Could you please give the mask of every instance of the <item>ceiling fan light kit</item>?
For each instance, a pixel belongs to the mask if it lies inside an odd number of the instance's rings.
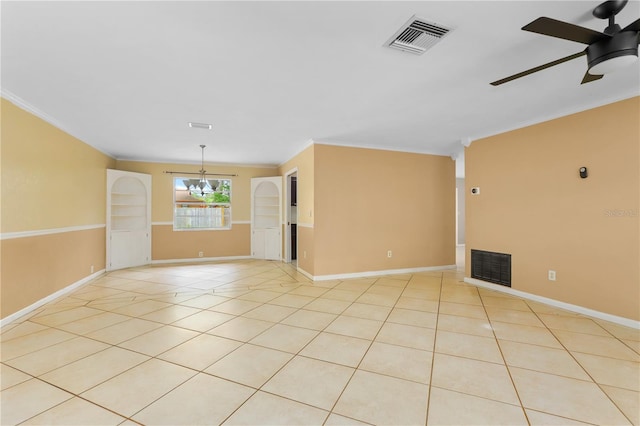
[[[586,54],[588,67],[581,84],[601,79],[604,75],[633,64],[638,61],[638,45],[640,41],[640,18],[623,29],[615,22],[615,16],[627,5],[628,0],[615,0],[602,3],[593,10],[593,14],[596,18],[608,19],[609,24],[603,33],[587,28],[545,17],[541,17],[524,26],[522,30],[580,43],[588,45],[585,50],[491,83],[496,86],[568,61]]]

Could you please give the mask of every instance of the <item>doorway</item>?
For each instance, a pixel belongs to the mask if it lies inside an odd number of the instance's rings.
[[[297,239],[297,219],[298,215],[297,210],[298,188],[297,176],[297,168],[294,168],[285,174],[285,185],[286,189],[285,206],[285,262],[297,265],[297,248],[298,244]]]

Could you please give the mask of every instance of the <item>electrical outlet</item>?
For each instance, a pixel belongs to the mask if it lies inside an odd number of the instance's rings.
[[[90,273],[92,273],[93,275],[94,271],[94,265],[91,265],[90,268]]]
[[[204,254],[203,251],[199,251],[198,253],[198,257],[203,257]]]
[[[303,252],[303,258],[307,259],[305,258],[307,258],[307,253],[305,249]]]
[[[393,251],[389,250],[387,252],[387,257],[390,258],[392,257],[392,252]]]
[[[556,281],[556,271],[552,270],[549,270],[548,273],[548,280],[551,281]]]

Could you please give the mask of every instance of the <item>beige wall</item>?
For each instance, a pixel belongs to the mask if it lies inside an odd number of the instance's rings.
[[[450,157],[324,145],[315,145],[314,160],[315,165],[314,184],[315,219],[314,226],[314,276],[398,269],[455,265],[455,164]],[[392,258],[387,257],[387,250],[392,250]]]
[[[197,258],[201,250],[205,258],[214,257],[251,256],[251,236],[250,231],[251,211],[251,178],[274,176],[278,175],[278,168],[258,167],[205,165],[205,169],[211,173],[219,173],[238,174],[231,177],[232,183],[232,229],[211,231],[173,231],[173,178],[180,176],[163,173],[165,171],[199,172],[201,165],[170,164],[128,161],[117,161],[117,169],[127,171],[146,173],[152,175],[152,237],[152,260],[188,259]]]
[[[640,97],[623,101],[473,142],[465,151],[467,195],[472,187],[481,187],[480,196],[466,196],[466,231],[467,265],[466,276],[470,276],[470,248],[508,253],[512,254],[512,288],[626,318],[640,320],[640,204]],[[588,167],[589,177],[581,180],[577,170],[582,166]],[[547,280],[548,269],[557,271],[557,280],[553,282]]]
[[[91,274],[91,265],[96,272],[105,268],[105,245],[106,169],[115,166],[114,160],[2,98],[1,109],[1,167],[2,173],[1,188],[2,198],[1,221],[1,296],[0,315],[4,318]],[[33,233],[37,235],[22,236],[14,233]],[[53,234],[42,230],[54,230],[60,233]]]

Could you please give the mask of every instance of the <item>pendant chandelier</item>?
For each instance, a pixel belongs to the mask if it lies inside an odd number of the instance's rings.
[[[206,195],[214,193],[220,184],[220,180],[216,179],[207,179],[208,176],[237,176],[237,174],[229,174],[207,173],[204,167],[204,150],[207,145],[199,145],[201,149],[201,169],[197,172],[167,171],[162,172],[167,174],[190,175],[195,175],[199,178],[189,179],[183,179],[183,183],[190,193],[195,193],[203,197]]]

